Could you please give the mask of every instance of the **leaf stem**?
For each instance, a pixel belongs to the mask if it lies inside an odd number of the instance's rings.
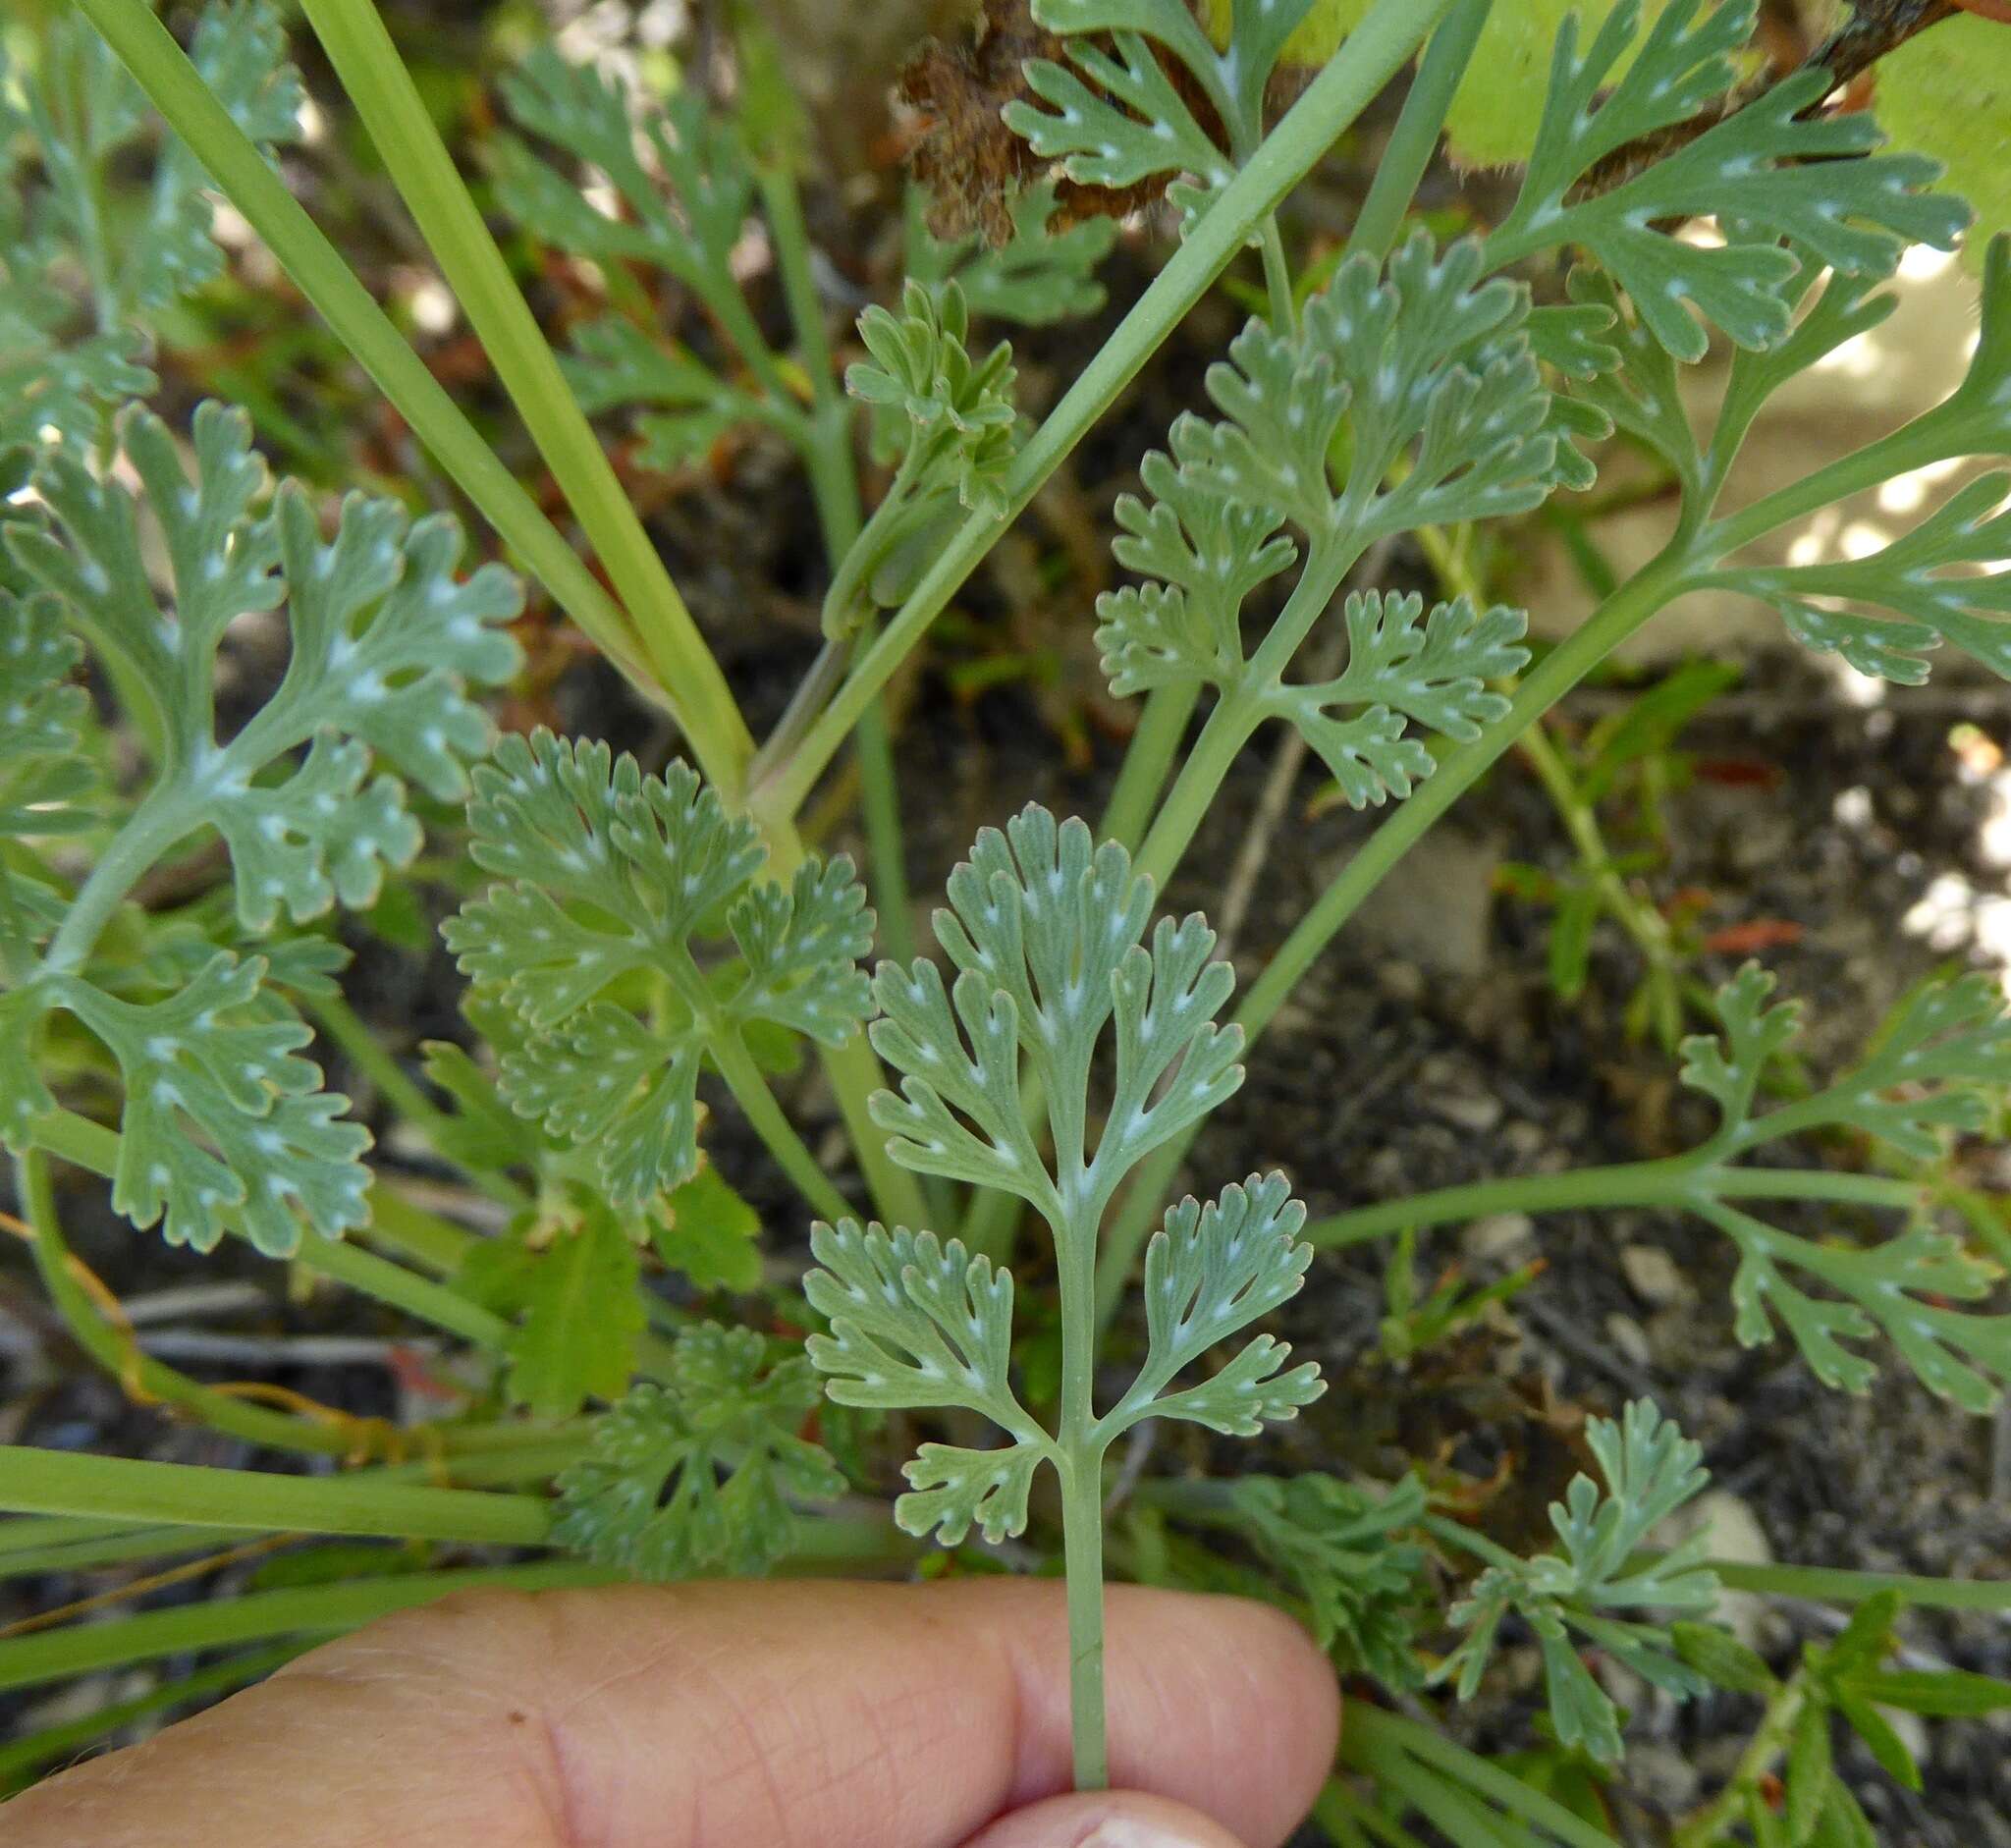
[[[1424,786],[1377,830],[1296,926],[1246,996],[1234,1018],[1252,1042],[1262,1034],[1298,981],[1397,862],[1512,745],[1521,734],[1647,621],[1684,589],[1696,563],[1690,552],[1670,550],[1650,563],[1524,679],[1505,717],[1477,739],[1452,751]],[[1114,1225],[1107,1229],[1098,1268],[1099,1314],[1106,1323],[1114,1312],[1174,1171],[1192,1139],[1191,1129],[1159,1148],[1136,1174]]]
[[[1140,721],[1130,739],[1102,821],[1101,834],[1136,852],[1199,699],[1199,681],[1185,681],[1155,687],[1147,697]]]
[[[1493,0],[1457,0],[1431,38],[1350,236],[1346,255],[1366,253],[1380,262],[1393,249],[1418,187],[1428,169],[1457,88],[1471,61]]]
[[[618,1583],[621,1574],[582,1562],[552,1560],[529,1565],[418,1573],[259,1593],[143,1613],[109,1622],[72,1625],[0,1643],[0,1692],[168,1657],[291,1636],[326,1637],[350,1631],[390,1612],[426,1605],[455,1592],[482,1588],[529,1591]]]
[[[1923,1188],[1914,1181],[1819,1169],[1723,1168],[1691,1156],[1477,1182],[1376,1203],[1310,1223],[1303,1235],[1319,1249],[1340,1249],[1413,1229],[1465,1222],[1504,1212],[1540,1213],[1615,1208],[1686,1208],[1701,1198],[1796,1199],[1903,1210],[1919,1205]]]
[[[1006,528],[1086,433],[1115,402],[1153,353],[1239,251],[1251,234],[1380,92],[1454,0],[1381,0],[1219,197],[1017,457],[1006,485],[1007,511],[1003,516],[974,513],[965,520],[801,741],[771,774],[757,803],[766,814],[793,814],[872,699]]]
[[[722,1026],[708,1041],[708,1050],[743,1114],[779,1166],[813,1209],[834,1221],[844,1217],[851,1210],[842,1193],[820,1168],[776,1101],[736,1027]]]
[[[541,1496],[413,1486],[357,1477],[307,1477],[166,1463],[11,1445],[0,1447],[0,1506],[21,1513],[67,1514],[197,1527],[431,1539],[465,1544],[532,1546],[544,1544],[552,1519],[550,1504]]]
[[[1713,1799],[1678,1825],[1672,1836],[1672,1848],[1702,1848],[1718,1841],[1743,1812],[1748,1794],[1757,1790],[1786,1752],[1809,1697],[1809,1670],[1804,1664],[1770,1696],[1764,1717],[1747,1744],[1729,1777]]]
[[[544,460],[605,567],[697,760],[714,786],[733,801],[754,744],[725,678],[631,505],[460,175],[372,0],[303,0],[304,11],[380,155]]]

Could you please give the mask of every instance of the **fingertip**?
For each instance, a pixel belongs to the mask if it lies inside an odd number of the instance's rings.
[[[1339,1693],[1331,1665],[1302,1628],[1278,1609],[1249,1600],[1113,1586],[1109,1595],[1111,1767],[1115,1785],[1162,1795],[1211,1817],[1236,1839],[1264,1848],[1284,1840],[1304,1818],[1331,1772],[1340,1724]]]
[[[964,1848],[1247,1848],[1211,1818],[1184,1805],[1141,1792],[1113,1791],[1093,1794],[1073,1794],[1043,1800],[998,1821],[964,1844]]]

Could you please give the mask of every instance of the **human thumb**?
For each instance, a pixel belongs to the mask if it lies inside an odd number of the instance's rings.
[[[1111,1792],[1061,1795],[1028,1806],[993,1822],[967,1843],[965,1848],[1243,1848],[1242,1844],[1212,1820],[1180,1803],[1137,1792]]]

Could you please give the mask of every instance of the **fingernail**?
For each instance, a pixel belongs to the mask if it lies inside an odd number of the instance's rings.
[[[1097,1824],[1089,1834],[1081,1839],[1075,1848],[1206,1848],[1195,1835],[1178,1832],[1133,1818],[1111,1818]]]

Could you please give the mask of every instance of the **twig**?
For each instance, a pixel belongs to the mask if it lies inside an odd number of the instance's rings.
[[[1957,14],[1957,0],[1858,0],[1850,20],[1810,55],[1799,70],[1825,70],[1830,83],[1811,106],[1811,113],[1893,49],[1925,29]],[[1755,100],[1755,93],[1727,95],[1717,107],[1627,142],[1595,166],[1577,189],[1580,196],[1594,196],[1614,190],[1648,167],[1694,140]]]

